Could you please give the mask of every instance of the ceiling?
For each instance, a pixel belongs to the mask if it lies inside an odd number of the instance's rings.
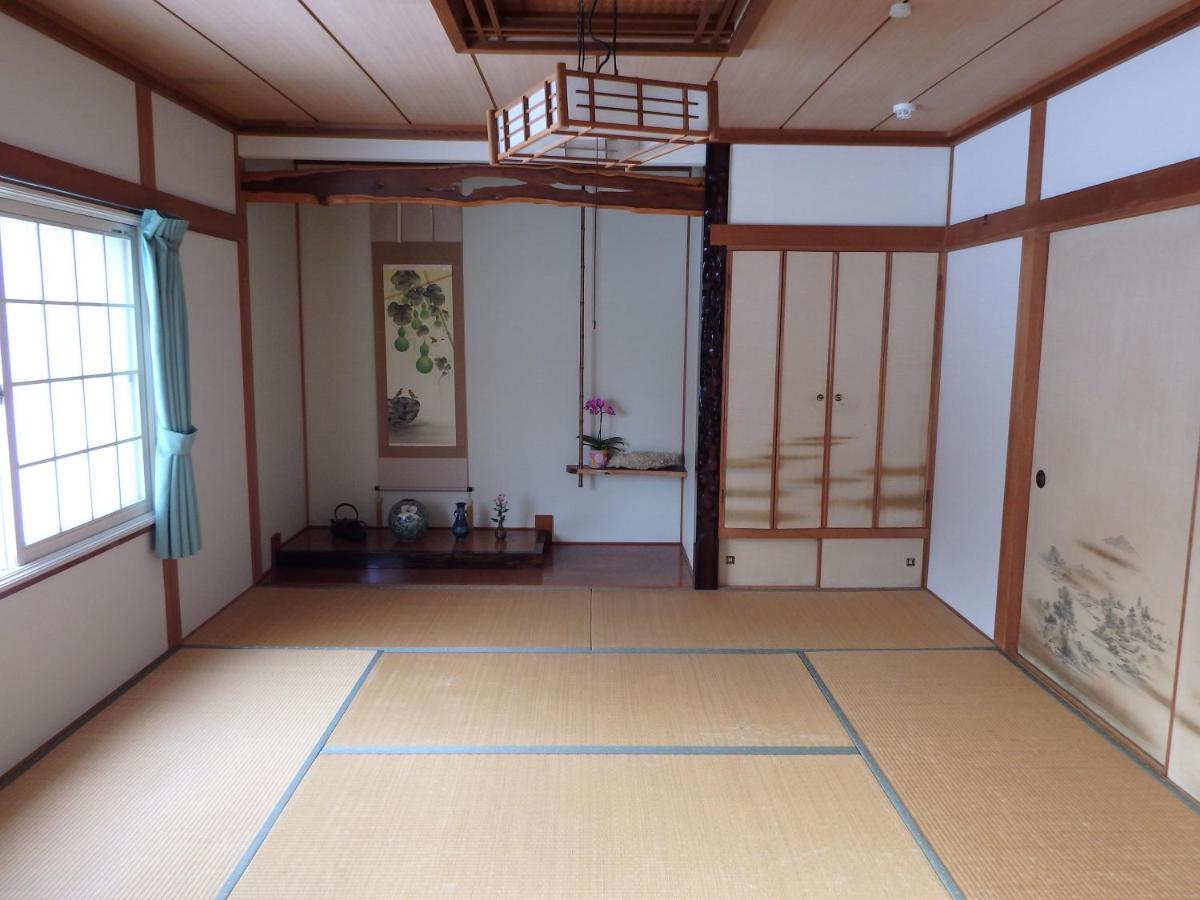
[[[558,56],[456,52],[435,8],[442,0],[15,0],[0,7],[21,17],[23,7],[53,27],[75,32],[238,126],[481,126],[488,108],[520,94],[549,71]],[[719,81],[721,127],[772,129],[950,132],[1162,15],[1181,10],[1180,0],[913,0],[909,19],[888,19],[888,0],[769,0],[742,53],[735,56],[621,56],[620,74],[696,82]],[[692,11],[709,3],[642,0],[642,7]],[[572,7],[566,0],[502,3],[511,10]],[[890,117],[893,103],[915,100],[919,112],[905,123]],[[634,15],[639,0],[625,0],[620,11]]]

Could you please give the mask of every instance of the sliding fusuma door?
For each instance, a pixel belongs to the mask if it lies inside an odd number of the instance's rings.
[[[1050,246],[1029,517],[1019,653],[1154,758],[1165,763],[1190,544],[1200,422],[1200,207],[1117,221],[1053,234]]]
[[[781,266],[780,253],[751,251],[732,253],[729,265],[730,284],[727,355],[739,364],[728,368],[725,404],[726,414],[723,496],[723,517],[725,527],[770,529],[771,521],[775,431],[775,393]]]
[[[822,525],[822,516],[829,372],[829,328],[833,299],[834,253],[788,252],[784,254],[786,278],[782,316],[779,386],[778,445],[775,528],[814,528]]]

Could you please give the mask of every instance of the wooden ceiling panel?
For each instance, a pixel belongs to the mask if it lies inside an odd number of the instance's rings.
[[[779,128],[806,99],[878,28],[887,20],[886,3],[876,0],[773,0],[742,56],[724,60],[718,73],[721,127]]]
[[[1157,17],[1179,8],[1178,0],[1063,0],[1043,15],[1011,35],[940,83],[916,97],[919,108],[915,117],[905,122],[890,119],[880,127],[887,130],[956,130],[983,112],[1001,104],[1108,44],[1121,38]]]
[[[156,0],[280,89],[321,123],[402,124],[407,120],[395,105],[297,0]],[[388,37],[402,44],[403,34]]]
[[[480,55],[476,58],[497,103],[503,104],[517,97],[553,72],[555,66],[560,60],[573,69],[577,64],[576,57],[488,55]],[[711,58],[655,57],[621,57],[619,61],[620,75],[703,84],[709,81],[718,62]],[[588,70],[594,70],[594,57],[589,57]],[[721,108],[726,109],[726,104],[722,97]],[[611,73],[611,65],[604,70]]]
[[[429,0],[304,0],[310,9],[394,100],[412,121],[427,124],[482,123],[490,101],[471,57],[455,53]]]
[[[788,123],[788,127],[870,130],[889,117],[894,103],[908,101],[1054,4],[1054,0],[919,0],[909,18],[890,20],[811,98]]]
[[[134,62],[166,82],[229,118],[311,123],[312,119],[292,102],[162,7],[146,0],[45,0],[29,6],[45,12],[53,19],[67,20],[75,28],[117,55]]]

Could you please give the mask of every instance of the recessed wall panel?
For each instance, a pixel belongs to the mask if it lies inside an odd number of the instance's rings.
[[[780,528],[809,528],[821,525],[822,485],[824,464],[829,350],[829,328],[832,298],[833,253],[787,252],[786,256],[780,368],[779,437],[776,511],[776,526]]]
[[[775,539],[739,538],[722,540],[721,545],[721,564],[719,578],[721,586],[761,587],[815,587],[817,582],[818,541],[801,539]]]
[[[821,588],[894,588],[921,587],[922,560],[924,545],[922,539],[827,539],[822,542]]]
[[[919,527],[925,524],[929,421],[939,258],[935,253],[895,253],[892,257],[884,402],[883,429],[881,436],[879,518],[880,527]]]
[[[873,520],[876,452],[886,261],[887,253],[839,253],[831,429],[829,438],[830,450],[827,523],[830,527],[870,527]]]
[[[775,392],[780,276],[780,254],[775,252],[741,251],[730,254],[729,272],[730,294],[727,328],[728,351],[728,377],[725,412],[724,525],[730,528],[769,528],[771,524],[771,503],[774,451]]]

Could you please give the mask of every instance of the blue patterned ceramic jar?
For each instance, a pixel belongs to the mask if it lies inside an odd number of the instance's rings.
[[[388,513],[388,526],[397,539],[404,541],[414,541],[420,539],[429,528],[428,511],[423,503],[413,498],[405,498],[394,504]]]

